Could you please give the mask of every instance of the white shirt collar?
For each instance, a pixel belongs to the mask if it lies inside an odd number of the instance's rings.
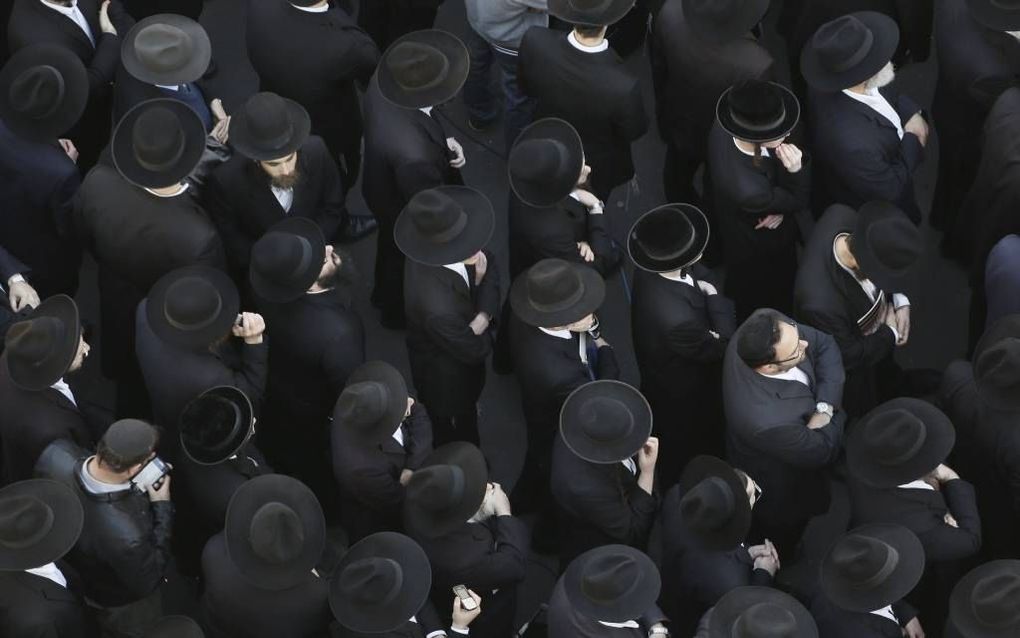
[[[806,386],[810,386],[810,382],[806,373],[798,367],[795,367],[783,372],[775,374],[764,374],[762,375],[771,378],[794,381],[800,382]]]
[[[71,6],[65,6],[42,0],[43,5],[64,15],[70,17],[78,10],[77,4],[77,0],[71,0]]]
[[[170,198],[178,196],[182,194],[187,190],[189,186],[189,182],[185,182],[180,184],[179,190],[173,193],[169,194],[160,194],[149,188],[145,188],[149,193],[157,197],[166,198]]]
[[[130,483],[111,484],[99,481],[92,476],[88,469],[90,463],[96,456],[91,456],[82,464],[80,474],[84,486],[90,493],[97,494],[103,494],[124,491],[132,488]]]
[[[888,120],[897,130],[898,136],[902,139],[904,135],[904,131],[902,125],[902,121],[899,115],[885,97],[881,94],[877,88],[867,89],[865,93],[858,93],[845,88],[842,92],[847,96],[868,106]]]
[[[627,468],[630,473],[636,475],[637,473],[637,467],[635,462],[632,458],[628,458],[621,461],[622,465]]]
[[[899,621],[892,609],[891,605],[888,605],[880,609],[869,612],[871,614],[886,618],[898,624],[899,624]]]
[[[404,435],[401,426],[398,426],[392,434],[392,438],[402,447],[404,446]]]
[[[69,18],[83,31],[94,47],[95,45],[95,38],[87,21],[77,5],[77,0],[72,0],[71,6],[64,6],[43,1],[43,5]]]
[[[420,111],[426,115],[431,117],[431,113],[433,108],[432,106],[427,106],[429,107],[423,107],[419,108],[419,112]]]
[[[616,623],[605,621],[597,621],[602,625],[612,628],[633,628],[637,629],[641,627],[636,620],[631,620],[621,623]]]
[[[695,285],[693,278],[690,274],[681,275],[677,273],[680,271],[676,271],[671,273],[657,273],[662,277],[670,281],[681,282],[693,286]]]
[[[557,337],[563,339],[572,339],[572,332],[566,329],[560,330],[553,330],[541,327],[539,329],[543,332],[551,336]]]
[[[73,404],[77,407],[75,398],[69,386],[62,377],[56,382],[50,386],[62,394]]]
[[[604,39],[599,45],[593,46],[584,45],[578,41],[573,31],[568,34],[568,42],[575,48],[586,53],[597,53],[606,51],[609,46],[608,40]]]
[[[155,84],[156,87],[177,92],[180,90],[180,85],[167,85]]]
[[[736,138],[733,139],[735,146],[742,154],[753,157],[754,153],[748,151],[742,147],[741,147]],[[765,146],[761,146],[760,149],[762,157],[770,157],[769,150]]]
[[[929,490],[934,491],[934,487],[927,482],[921,479],[919,479],[898,486],[899,488],[908,489],[918,489]]]
[[[59,568],[52,562],[39,567],[23,570],[26,572],[52,581],[62,587],[67,588],[67,583],[66,578]]]
[[[308,7],[291,4],[291,6],[298,10],[310,13],[323,13],[328,11],[329,7],[328,3],[320,7]]]
[[[465,264],[459,262],[457,263],[444,265],[443,267],[452,271],[456,273],[461,276],[461,277],[470,290],[470,283],[468,273]]]
[[[270,184],[271,191],[283,210],[288,213],[293,203],[294,195],[293,188],[281,188]]]

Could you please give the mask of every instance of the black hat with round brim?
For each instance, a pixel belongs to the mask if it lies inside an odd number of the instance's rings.
[[[327,243],[320,227],[313,221],[304,217],[292,217],[288,216],[271,227],[252,247],[249,270],[249,279],[255,294],[269,302],[287,303],[303,297],[317,280],[323,268]]]
[[[142,188],[165,188],[177,184],[196,168],[205,150],[206,132],[202,120],[190,106],[176,99],[158,98],[139,103],[124,115],[114,131],[111,143],[111,153],[114,165],[124,179]]]
[[[260,161],[270,161],[284,158],[297,151],[309,137],[311,125],[309,114],[303,106],[294,101],[269,92],[262,92],[252,96],[230,117],[229,132],[230,145],[238,152],[248,158]]]
[[[55,295],[45,300],[25,319],[10,326],[5,338],[5,360],[12,382],[22,389],[33,391],[43,390],[53,385],[67,372],[76,357],[82,334],[78,309],[73,299],[65,295]]]
[[[683,0],[681,6],[685,20],[691,26],[690,30],[700,38],[715,41],[726,41],[735,39],[747,34],[760,23],[769,7],[769,0]]]
[[[522,321],[529,325],[548,328],[568,325],[592,313],[600,307],[605,297],[605,284],[601,275],[594,268],[554,258],[539,261],[525,272],[518,275],[511,288],[510,300],[513,311]]]
[[[273,474],[255,477],[241,485],[230,500],[225,518],[225,533],[227,556],[242,576],[257,587],[265,590],[278,591],[296,586],[312,577],[311,571],[320,560],[326,541],[325,519],[319,502],[313,492],[301,482],[288,476]]]
[[[204,75],[210,65],[212,50],[210,39],[204,28],[196,21],[179,14],[164,13],[151,16],[137,22],[124,36],[121,46],[121,61],[125,69],[135,78],[145,83],[157,85],[178,85],[196,81]]]
[[[144,638],[204,638],[205,635],[201,627],[196,621],[189,617],[181,615],[169,615],[160,619],[144,634]]]
[[[567,447],[577,456],[591,463],[604,464],[616,463],[631,457],[641,449],[652,432],[652,411],[646,399],[636,388],[618,380],[598,380],[584,384],[573,391],[564,402],[560,412],[560,434]]]
[[[485,497],[488,481],[488,468],[483,454],[476,446],[465,442],[452,442],[437,448],[413,474],[406,488],[404,507],[404,524],[410,534],[427,538],[437,538],[456,529],[477,513]]]
[[[900,525],[874,524],[856,528],[846,533],[835,541],[822,560],[820,571],[822,592],[837,606],[850,611],[865,613],[880,609],[901,599],[914,589],[924,572],[925,554],[921,542],[913,532]]]
[[[431,565],[425,551],[411,538],[395,532],[379,532],[366,537],[350,548],[334,571],[329,585],[329,603],[334,616],[341,625],[355,632],[367,634],[387,633],[397,629],[418,613],[428,598],[432,581]]]
[[[437,29],[429,29],[408,33],[394,41],[383,54],[376,73],[378,87],[383,98],[399,107],[413,109],[429,107],[444,103],[456,96],[466,80],[470,69],[470,58],[466,45],[453,34]]]
[[[733,550],[746,539],[751,523],[752,512],[745,486],[737,473],[730,465],[718,458],[702,454],[688,462],[679,481],[679,492],[682,496],[679,504],[682,519],[686,529],[704,549],[715,551]]]
[[[174,270],[165,275],[154,284],[148,295],[146,305],[146,317],[150,328],[157,337],[168,343],[186,348],[202,348],[227,335],[236,321],[240,306],[239,294],[234,284],[224,272],[205,266],[191,266]]]
[[[362,445],[379,445],[393,435],[404,419],[407,408],[408,391],[403,375],[394,367],[385,361],[369,361],[356,368],[348,378],[346,386],[338,398],[333,411],[333,431]]]
[[[968,0],[968,4],[971,14],[977,22],[989,29],[996,31],[1015,31],[1020,30],[1020,0]]]
[[[660,206],[649,211],[640,217],[631,228],[627,242],[628,252],[635,265],[644,270],[660,273],[670,272],[691,266],[700,259],[708,243],[711,231],[707,218],[699,208],[689,204],[674,203]]]
[[[10,484],[0,490],[0,571],[20,571],[37,568],[58,560],[73,548],[82,530],[84,519],[84,512],[79,497],[74,490],[60,482],[47,479],[31,479]]]
[[[598,547],[581,554],[570,563],[562,577],[564,592],[572,608],[578,613],[592,620],[611,622],[625,622],[639,617],[653,606],[659,595],[661,587],[660,573],[654,562],[640,550],[625,545],[611,544]]]
[[[200,465],[217,465],[235,456],[253,435],[255,418],[251,401],[244,392],[234,386],[217,386],[207,390],[187,404],[181,414],[179,421],[180,438],[183,451],[191,460]]]
[[[716,114],[721,127],[734,138],[753,143],[766,143],[781,139],[789,135],[799,122],[801,110],[799,101],[794,93],[778,83],[755,80],[745,80],[731,87],[724,92],[717,103]]]
[[[582,140],[574,127],[564,120],[556,118],[544,118],[533,123],[522,131],[511,149],[508,161],[509,184],[514,194],[525,204],[535,207],[552,206],[569,196],[577,186],[585,160]]]
[[[394,240],[399,249],[411,260],[430,266],[439,266],[461,262],[473,256],[485,246],[491,238],[495,227],[495,215],[490,201],[483,193],[469,187],[452,185],[423,190],[414,195],[397,218],[394,228]]]
[[[813,616],[802,604],[790,595],[772,587],[742,586],[731,590],[719,599],[712,612],[708,638],[773,638],[779,636],[786,638],[819,638],[819,632]]]
[[[606,26],[614,24],[623,18],[635,6],[635,0],[548,0],[548,13],[569,24],[587,26]]]
[[[87,71],[79,58],[64,47],[51,44],[33,44],[16,52],[0,70],[0,119],[19,136],[38,142],[53,142],[76,124],[83,114],[88,101],[89,87]]]
[[[920,231],[899,208],[889,202],[868,202],[859,208],[857,219],[852,235],[852,252],[862,273],[878,287],[891,293],[901,291],[901,287],[907,283],[919,264],[924,248],[924,238]]]
[[[1020,634],[1020,560],[1003,559],[991,561],[972,570],[960,579],[953,589],[949,602],[949,617],[964,638],[1014,638]]]
[[[1020,313],[1003,317],[990,326],[980,338],[975,348],[972,360],[977,389],[982,402],[995,409],[1009,411],[1020,410]]]
[[[893,19],[879,12],[864,11],[844,15],[821,26],[807,43],[801,55],[801,71],[810,86],[823,92],[838,92],[858,85],[874,76],[892,59],[899,42],[899,28]]]

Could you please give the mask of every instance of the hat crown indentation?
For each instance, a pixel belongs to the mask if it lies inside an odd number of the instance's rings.
[[[260,143],[270,148],[275,148],[284,145],[293,135],[293,124],[286,101],[278,95],[264,92],[252,96],[244,106],[245,117],[251,134]]]
[[[171,110],[163,106],[155,106],[140,114],[133,124],[132,131],[132,145],[136,161],[146,170],[154,172],[163,172],[174,166],[182,157],[186,149],[187,141],[183,125],[177,115]]]
[[[137,57],[144,66],[153,71],[162,72],[174,71],[187,65],[194,49],[191,37],[187,32],[174,25],[159,23],[155,23],[140,29],[135,39],[134,45]]]
[[[413,224],[419,233],[428,240],[437,243],[447,242],[458,236],[467,224],[467,216],[464,210],[451,196],[434,189],[430,189],[418,193],[412,200],[408,209]]]
[[[626,438],[634,429],[634,416],[625,403],[616,399],[607,397],[590,397],[580,407],[578,413],[582,432],[592,440],[602,443],[612,443]]]
[[[822,66],[831,72],[838,73],[846,71],[863,61],[874,45],[874,34],[857,16],[845,15],[821,26],[813,36],[812,42]]]
[[[561,260],[543,260],[532,267],[526,274],[526,285],[529,302],[537,309],[544,312],[554,312],[571,306],[584,296],[584,286],[580,276],[568,263]]]
[[[566,146],[558,140],[552,139],[529,139],[521,142],[513,148],[509,159],[511,172],[514,178],[529,183],[544,184],[556,178],[564,169],[568,160],[569,152]]]
[[[632,557],[620,554],[607,554],[593,559],[587,566],[581,579],[580,588],[582,593],[590,600],[598,604],[608,605],[622,598],[639,586],[643,575],[641,567]]]
[[[412,481],[415,485],[419,503],[424,509],[435,512],[441,512],[455,508],[463,499],[466,491],[466,477],[463,469],[455,465],[434,465],[415,472]]]
[[[249,529],[249,543],[254,553],[263,560],[274,565],[283,566],[300,555],[305,538],[304,526],[298,514],[289,506],[281,502],[271,501],[261,506],[252,517]]]
[[[394,44],[390,53],[386,58],[386,64],[396,83],[404,90],[410,92],[423,92],[441,85],[449,73],[450,62],[438,48],[424,43],[407,41]]]
[[[30,495],[20,495],[0,500],[0,545],[16,550],[21,549],[35,545],[47,535],[53,527],[55,515],[51,507],[41,499]]]
[[[849,534],[838,541],[832,552],[832,559],[835,569],[848,583],[852,587],[863,590],[873,589],[879,586],[892,574],[899,562],[899,554],[894,547],[878,539],[857,534]]]
[[[634,227],[633,237],[638,246],[652,259],[660,261],[670,261],[678,258],[691,249],[697,238],[696,229],[686,214],[672,209],[665,209],[648,215]]]
[[[362,429],[372,426],[385,415],[390,401],[389,391],[385,384],[375,381],[362,381],[350,385],[344,389],[338,401],[337,414],[346,426]]]
[[[164,302],[164,315],[168,323],[175,328],[186,331],[195,331],[203,329],[216,321],[223,307],[223,299],[214,284],[203,277],[195,276],[187,276],[173,282],[167,289]]]
[[[798,624],[795,615],[789,610],[777,604],[762,602],[751,606],[738,616],[734,623],[731,634],[732,638],[796,638],[798,634]]]
[[[44,64],[34,66],[27,69],[14,78],[8,90],[9,101],[13,110],[28,118],[37,120],[46,118],[54,114],[60,107],[65,95],[65,85],[63,77],[57,68]]]
[[[62,320],[56,317],[49,317],[43,316],[18,322],[10,327],[6,339],[6,346],[9,358],[17,360],[27,367],[39,367],[55,355],[66,331],[67,327]]]
[[[314,251],[311,242],[303,236],[293,233],[277,231],[269,231],[253,246],[252,261],[252,268],[267,279],[284,284],[299,278],[310,266]]]
[[[877,415],[865,424],[865,438],[869,455],[874,457],[879,464],[886,466],[896,466],[914,458],[924,445],[927,438],[927,425],[910,411],[902,409],[894,409]]]
[[[1020,623],[1020,576],[1015,573],[1001,573],[991,575],[978,581],[971,592],[971,609],[977,621],[988,627],[995,628],[1011,627]]]
[[[397,561],[386,557],[368,557],[353,562],[342,570],[339,580],[340,590],[361,604],[368,606],[380,606],[389,603],[399,595],[404,581],[403,569]]]
[[[703,480],[688,491],[680,501],[681,513],[686,524],[693,529],[705,532],[719,529],[726,525],[732,518],[736,509],[736,496],[728,483],[722,478],[713,476]]]

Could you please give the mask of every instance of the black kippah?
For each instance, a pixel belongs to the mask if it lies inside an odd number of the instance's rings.
[[[103,437],[104,444],[111,452],[122,458],[138,458],[153,450],[157,440],[156,429],[151,425],[143,421],[134,419],[125,419],[116,422],[111,425]]]

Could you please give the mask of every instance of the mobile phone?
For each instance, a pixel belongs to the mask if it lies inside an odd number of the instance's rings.
[[[169,473],[170,469],[168,465],[158,457],[153,457],[136,475],[131,478],[132,485],[140,492],[145,493],[150,485],[155,489],[159,489],[162,485],[164,477]]]
[[[464,610],[471,611],[477,608],[477,603],[468,591],[468,590],[464,584],[453,586],[453,592],[461,601],[461,605]]]

